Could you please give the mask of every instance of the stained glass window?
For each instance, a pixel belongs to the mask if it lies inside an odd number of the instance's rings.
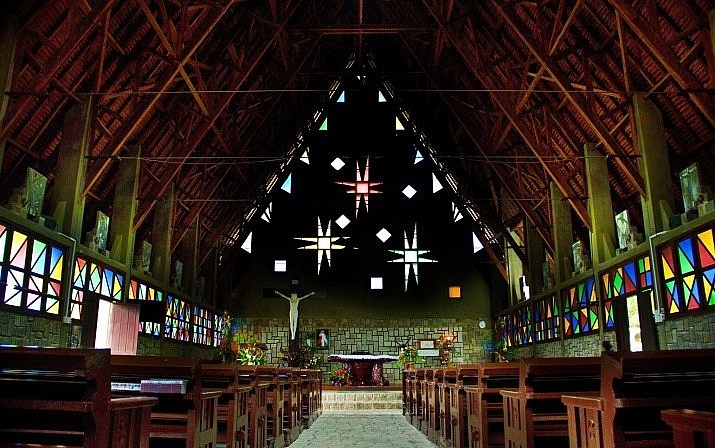
[[[593,277],[589,277],[564,291],[563,304],[564,326],[564,336],[574,336],[590,333],[599,329],[599,313],[595,290]]]
[[[5,276],[5,271],[7,267],[8,261],[6,253],[8,238],[9,231],[7,227],[0,223],[0,298],[3,298],[3,303],[5,303],[6,293],[5,280],[3,280]]]
[[[184,342],[189,342],[191,338],[190,326],[191,322],[191,308],[190,304],[175,296],[167,295],[167,307],[165,325],[165,337]]]
[[[163,301],[163,293],[135,279],[131,279],[127,299],[132,300]],[[160,337],[162,329],[162,324],[157,322],[148,322],[140,321],[138,331],[147,334]]]
[[[557,294],[545,297],[534,302],[534,323],[535,327],[534,334],[534,339],[536,342],[551,341],[559,338],[560,318],[560,305]]]
[[[713,226],[699,230],[664,246],[659,251],[661,266],[661,280],[664,287],[665,303],[665,311],[670,315],[685,312],[699,310],[706,307],[715,305],[715,246],[713,240]]]
[[[525,345],[533,342],[532,324],[533,320],[531,307],[527,305],[514,310],[507,317],[507,345],[511,347]]]
[[[124,285],[124,274],[113,270],[81,257],[76,257],[75,262],[73,276],[73,291],[70,306],[70,316],[74,319],[80,319],[82,306],[87,293],[91,293],[95,294],[103,299],[111,301],[120,301],[122,297],[122,289]]]
[[[0,298],[3,304],[37,312],[56,315],[60,314],[60,306],[62,295],[62,282],[63,264],[65,249],[34,238],[32,236],[11,228],[4,224],[0,224],[0,276],[6,284],[0,290]]]
[[[212,330],[214,323],[214,317],[213,313],[198,306],[195,305],[192,318],[192,342],[196,344],[205,345],[212,345],[213,334]]]
[[[213,317],[213,337],[212,341],[214,347],[219,347],[223,341],[223,336],[222,332],[224,323],[224,316],[216,312]]]
[[[609,269],[601,274],[601,285],[604,299],[603,304],[603,324],[605,330],[613,330],[615,327],[615,323],[613,311],[613,299],[622,299],[634,295],[643,290],[652,287],[652,274],[650,257],[646,255]]]

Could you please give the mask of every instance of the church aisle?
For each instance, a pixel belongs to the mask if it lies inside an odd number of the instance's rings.
[[[304,431],[295,442],[291,444],[289,448],[432,448],[436,447],[424,435],[408,423],[404,416],[400,414],[384,414],[378,415],[331,413],[323,413],[313,424],[310,428]]]

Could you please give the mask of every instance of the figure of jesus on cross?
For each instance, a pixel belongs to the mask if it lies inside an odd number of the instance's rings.
[[[293,292],[290,293],[290,297],[284,294],[279,291],[275,290],[275,294],[289,301],[290,305],[289,315],[290,325],[290,339],[294,341],[297,328],[299,309],[299,302],[302,300],[315,294],[315,292],[311,292],[299,297],[297,293]]]

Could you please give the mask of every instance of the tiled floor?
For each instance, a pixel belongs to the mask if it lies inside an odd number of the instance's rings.
[[[425,435],[409,424],[402,414],[381,414],[377,415],[353,414],[324,412],[309,428],[303,431],[297,440],[288,447],[293,448],[433,448],[437,445],[430,442]]]

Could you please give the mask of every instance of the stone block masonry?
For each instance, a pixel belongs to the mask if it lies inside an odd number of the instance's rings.
[[[306,319],[301,317],[298,337],[304,339],[306,334],[324,328],[329,330],[329,344],[327,348],[315,350],[317,365],[325,371],[325,382],[329,382],[329,372],[336,368],[340,367],[340,363],[327,363],[327,356],[332,353],[341,354],[351,353],[358,350],[366,350],[373,354],[398,355],[400,344],[417,344],[418,339],[438,339],[443,333],[450,332],[457,335],[453,356],[453,362],[466,363],[484,362],[492,359],[487,342],[491,341],[490,324],[484,329],[477,328],[479,320],[490,321],[485,318],[466,319],[446,318],[422,319]],[[252,318],[239,320],[239,332],[250,338],[264,342],[268,345],[267,362],[273,364],[278,362],[277,354],[280,349],[288,347],[289,330],[287,318]],[[392,385],[400,384],[400,370],[394,362],[384,364],[384,375]],[[434,366],[439,364],[438,357],[430,357],[425,359],[423,366]]]
[[[6,312],[0,312],[0,343],[10,345],[32,345],[48,347],[55,347],[60,346],[60,341],[62,326],[63,324],[57,319],[51,319],[43,317],[29,316],[22,314],[17,314]]]

